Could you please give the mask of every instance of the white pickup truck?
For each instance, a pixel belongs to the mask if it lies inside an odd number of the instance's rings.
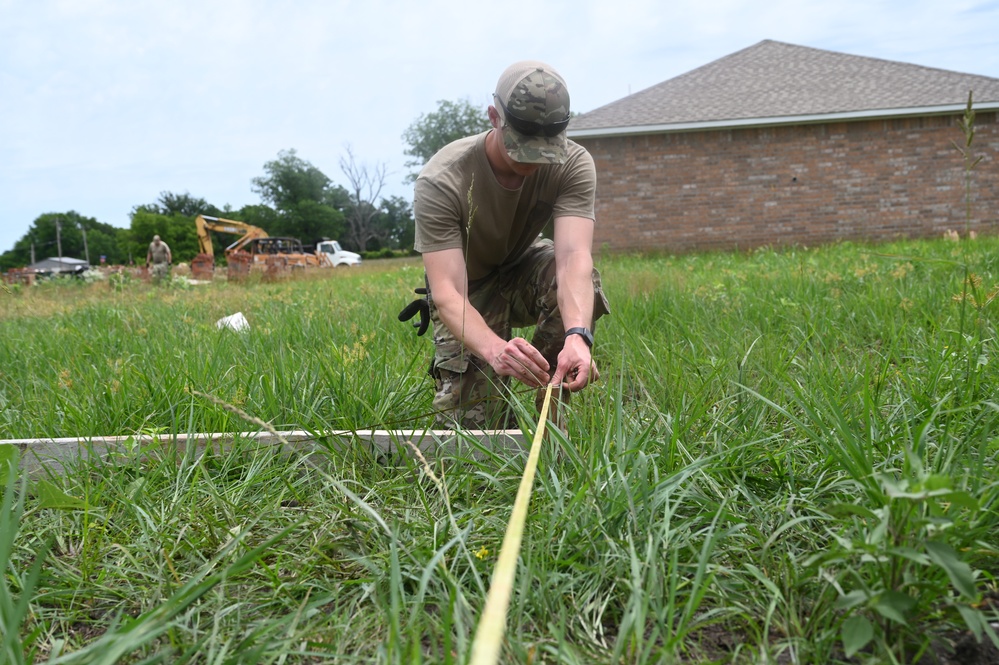
[[[347,266],[351,266],[360,264],[362,260],[360,255],[354,252],[343,250],[339,243],[335,240],[325,240],[317,243],[315,251],[317,255],[325,256],[333,267]]]

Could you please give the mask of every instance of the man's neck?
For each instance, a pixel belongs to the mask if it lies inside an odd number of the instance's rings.
[[[523,184],[526,176],[518,173],[514,170],[507,155],[500,130],[492,129],[486,138],[485,144],[487,160],[498,183],[506,189],[515,190],[520,188]]]

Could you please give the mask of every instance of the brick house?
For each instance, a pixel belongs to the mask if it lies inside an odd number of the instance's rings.
[[[593,154],[598,176],[595,250],[663,250],[726,249],[789,244],[809,245],[839,240],[887,240],[892,238],[937,236],[951,230],[965,234],[967,220],[964,159],[953,143],[965,144],[960,122],[973,90],[976,134],[971,153],[983,158],[971,174],[971,231],[999,231],[999,79],[833,52],[767,40],[573,119],[567,134]]]

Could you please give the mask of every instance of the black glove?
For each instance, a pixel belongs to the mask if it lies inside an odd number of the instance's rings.
[[[417,329],[417,335],[422,336],[428,329],[430,322],[430,309],[428,300],[426,296],[428,292],[424,287],[415,288],[415,293],[425,296],[413,301],[404,308],[398,315],[398,319],[403,322],[410,320],[419,312],[421,319],[417,322],[413,322],[413,326]]]

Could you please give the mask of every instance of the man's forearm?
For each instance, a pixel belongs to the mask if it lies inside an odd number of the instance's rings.
[[[559,312],[566,330],[577,327],[590,328],[593,322],[594,304],[592,242],[592,220],[584,219],[562,218],[555,221],[555,243],[557,294]],[[571,391],[580,390],[598,378],[599,374],[593,361],[589,341],[578,335],[567,337],[558,358],[558,362],[553,379]]]
[[[491,364],[505,342],[491,330],[480,313],[473,307],[467,296],[466,270],[463,253],[460,247],[423,254],[431,298],[441,321],[455,337],[459,340],[473,353]]]
[[[506,341],[493,332],[482,316],[471,304],[469,300],[455,291],[439,300],[432,292],[440,319],[456,339],[460,341],[473,353],[488,362],[492,362],[492,357]]]
[[[594,298],[592,277],[593,265],[592,255],[585,251],[576,251],[569,254],[557,264],[557,292],[559,309],[565,328],[582,327],[591,328],[593,321]]]
[[[524,338],[503,339],[491,329],[479,311],[473,307],[467,296],[466,269],[461,249],[456,248],[423,254],[431,298],[441,321],[457,340],[462,342],[471,353],[488,363],[498,376],[510,376],[534,387],[539,387],[548,381],[549,362]]]
[[[488,325],[483,317],[459,292],[452,290],[442,303],[435,300],[439,317],[455,337],[465,345],[470,353],[480,358],[490,365],[497,375],[513,377],[533,387],[541,387],[550,380],[549,372],[551,367],[542,354],[525,339],[517,337],[507,341],[495,333]]]

